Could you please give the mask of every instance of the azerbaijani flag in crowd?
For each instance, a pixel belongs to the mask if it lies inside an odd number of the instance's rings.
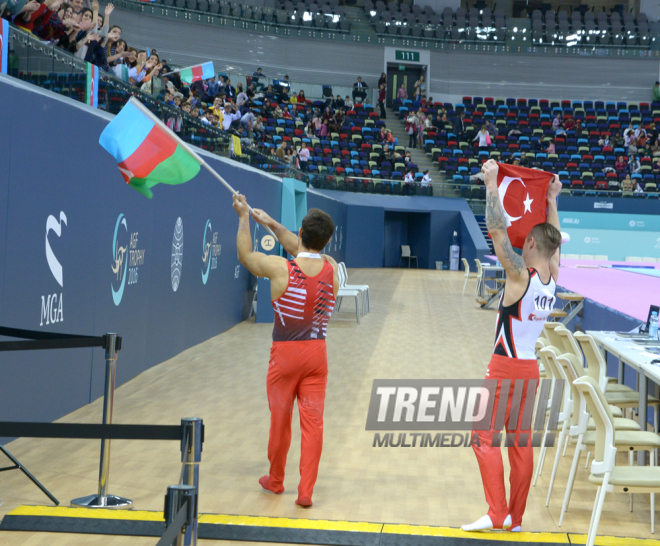
[[[4,19],[0,19],[0,73],[7,74],[8,70],[8,66],[9,58],[8,54],[9,32],[9,26],[8,21]]]
[[[539,170],[505,164],[498,163],[498,194],[503,207],[507,226],[507,234],[513,247],[522,249],[528,234],[535,225],[546,221],[547,213],[547,193],[549,184],[553,174]]]
[[[179,71],[181,80],[190,84],[196,81],[209,79],[215,77],[213,62],[207,62],[202,64],[182,69]]]
[[[117,116],[109,123],[100,136],[99,142],[116,160],[120,171],[125,181],[150,199],[153,195],[151,188],[160,183],[173,185],[185,183],[198,174],[201,164],[185,144],[135,98],[132,96]]]
[[[98,109],[98,98],[99,76],[99,68],[94,64],[87,62],[87,81],[85,99],[85,103]]]

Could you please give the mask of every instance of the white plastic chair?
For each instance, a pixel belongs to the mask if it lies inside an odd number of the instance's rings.
[[[401,260],[405,258],[409,259],[408,260],[408,268],[410,268],[411,264],[411,260],[414,259],[416,260],[416,266],[418,269],[418,260],[417,256],[415,256],[411,255],[411,249],[409,245],[401,245],[401,253],[399,265],[400,267]]]
[[[338,265],[338,275],[340,284],[340,288],[344,288],[350,290],[358,290],[361,292],[362,300],[362,306],[363,314],[367,315],[370,311],[370,298],[369,285],[351,285],[347,284],[348,280],[348,275],[345,263],[341,262]]]
[[[355,299],[356,309],[356,319],[359,325],[362,311],[361,309],[362,291],[355,289],[342,287],[342,276],[338,267],[338,274],[340,286],[339,285],[337,296],[337,304],[336,311],[339,312],[344,297],[353,298]]]
[[[462,261],[465,269],[465,277],[463,289],[462,294],[464,296],[467,284],[469,279],[478,279],[478,273],[476,273],[471,276],[470,267],[469,268],[469,263],[466,258],[461,258]]]
[[[644,493],[650,494],[651,520],[651,529],[654,534],[655,520],[655,493],[660,491],[660,472],[655,455],[652,456],[652,466],[616,466],[615,431],[611,414],[596,381],[588,376],[583,376],[574,382],[577,389],[584,394],[588,408],[595,422],[596,430],[595,456],[591,465],[589,481],[598,487],[591,519],[586,546],[594,546],[605,498],[607,492]]]

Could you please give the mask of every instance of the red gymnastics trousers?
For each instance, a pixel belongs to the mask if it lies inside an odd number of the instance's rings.
[[[491,429],[487,431],[477,431],[481,445],[472,444],[479,466],[489,509],[488,513],[495,528],[501,528],[507,515],[511,515],[513,528],[521,525],[533,473],[533,450],[530,430],[520,432],[519,427],[522,420],[528,385],[525,380],[517,423],[510,423],[511,400],[515,382],[512,380],[509,393],[500,393],[500,382],[497,387]],[[496,355],[492,355],[485,379],[521,379],[528,380],[536,378],[538,386],[539,372],[537,360],[523,360]],[[510,500],[507,506],[503,462],[500,447],[491,447],[491,443],[494,431],[492,430],[497,413],[498,403],[501,394],[509,396],[505,417],[505,426],[508,433],[516,433],[515,446],[508,447],[508,455],[511,469],[509,478],[510,486]],[[527,447],[518,447],[518,441],[520,433],[527,433]],[[530,394],[535,397],[535,392]],[[504,439],[500,444],[504,445]]]
[[[328,371],[326,345],[325,340],[302,340],[273,342],[267,378],[267,392],[271,416],[268,456],[270,462],[269,489],[275,492],[282,492],[287,456],[291,440],[291,426],[294,403],[297,398],[302,436],[301,447],[299,497],[312,497],[313,490],[317,477],[323,442],[323,414]]]

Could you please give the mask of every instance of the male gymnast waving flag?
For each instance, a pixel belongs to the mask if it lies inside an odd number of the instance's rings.
[[[273,341],[267,378],[267,392],[271,416],[268,455],[270,466],[270,473],[258,480],[262,488],[276,494],[282,494],[287,455],[291,439],[291,425],[294,401],[298,402],[302,435],[300,470],[301,477],[296,504],[311,508],[313,490],[317,477],[323,442],[323,413],[328,370],[325,338],[327,325],[333,311],[338,290],[337,264],[334,259],[320,253],[330,240],[334,232],[334,225],[330,215],[318,209],[309,209],[297,236],[272,219],[264,212],[258,209],[252,210],[252,218],[273,231],[286,251],[295,258],[290,260],[277,256],[253,252],[249,224],[250,210],[243,195],[234,195],[233,206],[239,216],[237,247],[239,260],[254,276],[270,278],[272,303],[275,313]]]
[[[503,178],[498,164],[492,159],[482,165],[487,189],[486,221],[498,259],[505,269],[507,276],[505,289],[499,303],[494,351],[487,369],[486,379],[499,379],[493,408],[498,408],[499,396],[508,396],[508,403],[504,422],[508,433],[515,433],[515,444],[508,448],[510,467],[510,501],[507,506],[501,448],[491,446],[493,434],[500,430],[477,431],[481,445],[473,444],[480,470],[489,509],[488,514],[471,524],[462,526],[463,531],[477,531],[491,529],[505,529],[520,531],[533,471],[533,451],[530,430],[519,430],[523,412],[513,412],[518,415],[517,422],[509,422],[513,389],[517,379],[525,380],[520,406],[525,407],[526,396],[536,394],[528,391],[529,380],[536,380],[532,385],[538,385],[539,373],[534,347],[555,302],[555,283],[557,279],[561,236],[556,201],[562,185],[558,177],[524,168]],[[525,170],[531,178],[545,175],[542,188],[547,187],[547,210],[537,211],[545,215],[545,222],[534,225],[525,237],[522,249],[522,256],[515,252],[510,241],[511,224],[525,216],[512,217],[506,212],[500,194],[505,195],[507,187],[514,182],[528,188],[524,211],[532,213],[531,203],[545,200],[530,198],[531,189],[530,180],[525,184]],[[502,379],[511,379],[510,392],[499,392]],[[527,441],[523,448],[519,444],[520,434],[526,434]],[[493,426],[498,411],[493,411]]]

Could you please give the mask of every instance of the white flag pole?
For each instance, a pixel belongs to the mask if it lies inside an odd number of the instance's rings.
[[[128,100],[146,116],[159,126],[163,130],[167,132],[178,144],[185,149],[187,153],[193,157],[201,166],[205,168],[218,180],[234,195],[238,196],[239,194],[232,186],[209,165],[185,142],[147,108],[134,96]],[[269,227],[264,226],[270,233],[279,243],[279,240],[273,231]],[[249,211],[253,211],[252,207],[248,205]]]

